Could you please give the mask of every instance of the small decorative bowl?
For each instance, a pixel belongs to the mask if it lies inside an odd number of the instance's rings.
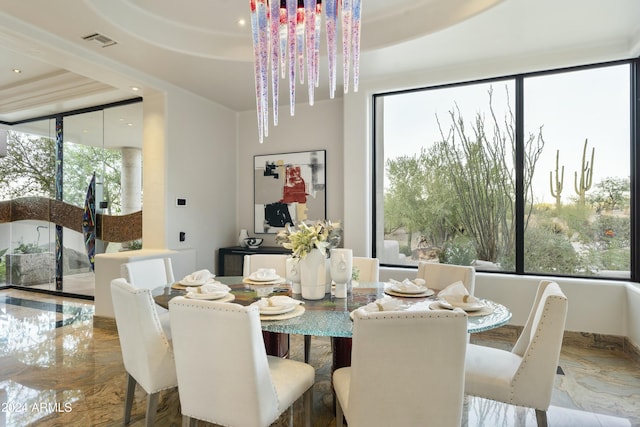
[[[263,242],[263,238],[251,237],[243,239],[249,248],[254,249],[258,248]]]

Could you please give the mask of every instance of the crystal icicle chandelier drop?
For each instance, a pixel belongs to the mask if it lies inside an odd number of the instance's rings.
[[[302,85],[304,81],[306,67],[309,104],[314,105],[314,89],[319,86],[319,65],[322,12],[322,3],[325,3],[325,14],[329,76],[330,98],[335,97],[338,32],[338,10],[340,9],[342,25],[342,44],[344,93],[348,93],[350,69],[353,68],[353,89],[357,93],[359,80],[361,0],[250,0],[258,129],[260,144],[268,133],[269,108],[268,104],[269,84],[271,84],[273,117],[274,126],[278,124],[279,78],[285,79],[287,74],[289,79],[290,113],[293,117],[295,110],[296,73]]]

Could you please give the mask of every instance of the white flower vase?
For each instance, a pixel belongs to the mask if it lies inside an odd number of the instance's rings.
[[[305,257],[300,259],[298,263],[300,278],[301,290],[301,294],[304,299],[315,300],[322,299],[327,291],[327,282],[330,282],[328,273],[328,261],[319,249],[312,249]]]
[[[347,287],[352,275],[352,249],[331,249],[330,267],[331,277],[336,284],[335,293],[335,298],[346,298],[347,294]]]
[[[238,241],[240,247],[246,247],[248,246],[246,241],[244,240],[249,237],[246,229],[241,229],[239,234]]]

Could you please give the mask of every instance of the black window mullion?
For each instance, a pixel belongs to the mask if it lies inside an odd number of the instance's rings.
[[[515,160],[516,164],[514,169],[516,174],[515,203],[515,266],[516,274],[524,274],[524,216],[525,208],[524,185],[524,84],[524,80],[522,76],[518,76],[515,80],[515,116],[516,120],[515,129],[516,147]]]
[[[631,258],[630,262],[631,276],[631,281],[638,282],[640,279],[640,251],[637,247],[640,241],[637,235],[637,230],[640,230],[640,220],[637,213],[640,212],[640,187],[638,184],[638,176],[637,169],[640,164],[640,150],[636,149],[639,142],[640,132],[640,59],[636,59],[630,63],[630,133],[630,192],[631,196],[630,213],[630,228]]]

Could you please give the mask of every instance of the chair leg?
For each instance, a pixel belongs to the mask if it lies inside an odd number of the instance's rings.
[[[131,412],[133,401],[135,389],[136,382],[134,378],[127,372],[127,385],[125,398],[124,421],[124,425],[128,425],[130,421],[131,416]]]
[[[305,335],[304,338],[304,362],[308,364],[309,359],[311,342],[311,336],[309,335]]]
[[[185,415],[183,415],[182,418],[182,427],[195,427],[197,426],[197,422],[198,420]]]
[[[148,394],[147,401],[147,405],[145,423],[146,427],[153,427],[157,410],[159,394],[159,392]]]
[[[536,415],[536,419],[538,427],[546,427],[548,426],[547,421],[547,415],[546,411],[536,409],[535,411]]]
[[[338,399],[335,399],[336,415],[336,427],[343,427],[343,420],[344,416],[342,408]]]
[[[311,422],[313,418],[313,385],[304,393],[304,407],[305,427],[311,427]]]

